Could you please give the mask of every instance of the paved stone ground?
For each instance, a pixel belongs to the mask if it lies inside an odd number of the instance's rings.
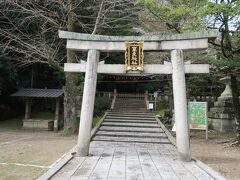
[[[90,180],[94,179],[105,180],[155,180],[166,179],[171,180],[178,179],[189,180],[200,179],[204,180],[213,179],[209,174],[198,166],[194,161],[190,162],[182,162],[178,160],[175,146],[171,144],[163,130],[152,115],[140,113],[116,113],[110,112],[105,118],[98,131],[95,136],[94,136],[90,145],[90,157],[75,157],[71,160],[56,174],[51,179]]]

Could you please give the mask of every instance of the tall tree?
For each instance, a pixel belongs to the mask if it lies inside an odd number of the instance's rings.
[[[64,130],[66,134],[67,132],[65,131],[71,131],[67,133],[73,133],[76,129],[76,124],[77,114],[76,109],[77,111],[76,102],[76,96],[78,92],[77,83],[77,78],[76,74],[67,72],[65,74],[66,82],[64,88]],[[76,24],[75,20],[74,11],[74,6],[77,6],[75,0],[68,0],[68,9],[67,26],[67,30],[72,32],[76,30],[74,28]],[[67,62],[70,63],[76,63],[76,55],[75,51],[68,49],[67,50]]]
[[[173,33],[179,33],[188,31],[192,31],[212,29],[218,29],[221,33],[221,37],[216,41],[210,41],[217,53],[217,58],[213,62],[211,58],[211,63],[218,67],[218,73],[231,75],[231,82],[233,98],[234,112],[236,132],[236,138],[233,144],[240,144],[240,107],[239,100],[238,85],[237,80],[240,62],[240,48],[239,44],[240,40],[240,1],[236,0],[198,0],[194,1],[190,0],[168,0],[164,1],[150,0],[138,0],[137,2],[146,8],[148,13],[150,13],[150,18],[152,18]]]
[[[217,0],[214,2],[208,2],[206,8],[202,9],[200,13],[203,17],[210,19],[213,23],[209,24],[209,28],[218,28],[221,33],[220,43],[216,43],[212,42],[212,43],[216,48],[220,48],[221,52],[219,55],[220,64],[227,66],[228,67],[224,69],[226,74],[230,75],[231,79],[232,94],[233,98],[234,117],[236,129],[236,140],[233,141],[232,144],[240,144],[240,108],[238,87],[238,83],[237,78],[239,69],[240,57],[240,48],[239,43],[235,43],[240,41],[240,11],[240,2],[235,0],[226,0],[228,1],[221,0]]]
[[[0,47],[1,55],[7,57],[15,62],[18,67],[25,67],[34,64],[45,64],[62,72],[62,66],[63,62],[80,62],[79,54],[68,49],[66,53],[65,42],[58,38],[58,30],[61,29],[72,31],[88,33],[117,34],[122,34],[131,33],[131,29],[136,22],[139,11],[139,8],[135,7],[133,0],[85,0],[81,1],[73,0],[59,0],[55,1],[47,0],[29,0],[25,1],[15,0],[8,0],[4,1],[0,1]],[[76,83],[77,75],[68,73],[66,73],[65,94],[65,128],[74,131],[75,127],[76,113],[75,106],[76,102],[75,95],[77,90]],[[86,59],[86,55],[82,54],[81,59]]]

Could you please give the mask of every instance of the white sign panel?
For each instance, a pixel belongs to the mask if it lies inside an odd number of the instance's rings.
[[[149,109],[152,110],[153,108],[153,103],[149,103]]]

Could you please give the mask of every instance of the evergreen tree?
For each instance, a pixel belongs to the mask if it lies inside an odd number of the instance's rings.
[[[138,4],[139,3],[146,8],[148,13],[150,13],[150,18],[154,18],[160,24],[173,33],[179,33],[189,31],[195,31],[211,29],[218,29],[221,35],[217,41],[210,41],[217,53],[217,59],[210,59],[212,64],[216,67],[219,67],[216,73],[221,74],[226,74],[231,76],[231,85],[232,89],[235,121],[236,131],[236,141],[233,142],[233,144],[240,144],[240,109],[238,89],[237,80],[239,68],[240,58],[240,48],[239,44],[240,38],[240,1],[236,0],[217,0],[213,1],[207,0],[198,0],[194,1],[190,0],[168,0],[164,1],[150,0],[138,0]]]

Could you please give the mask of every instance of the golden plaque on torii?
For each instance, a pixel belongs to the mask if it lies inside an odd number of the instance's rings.
[[[126,71],[143,71],[143,58],[144,60],[143,48],[144,42],[126,42],[125,45],[126,48],[125,53],[125,65]]]

